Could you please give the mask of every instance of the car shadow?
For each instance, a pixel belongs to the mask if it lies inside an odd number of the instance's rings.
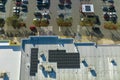
[[[99,27],[92,27],[92,32],[93,30],[92,34],[97,37],[101,38],[104,37],[104,36]]]
[[[95,15],[96,20],[95,24],[100,25],[101,25],[101,23],[99,18],[100,17],[96,15],[96,17]]]

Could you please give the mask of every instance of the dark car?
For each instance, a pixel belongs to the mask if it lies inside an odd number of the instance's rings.
[[[106,12],[108,12],[108,8],[107,7],[103,7],[103,11]]]
[[[42,5],[42,1],[37,1],[38,6],[39,5]]]
[[[42,18],[42,14],[39,12],[35,12],[34,14],[36,18]]]
[[[66,7],[62,4],[58,4],[58,6],[60,9],[64,9]]]
[[[112,0],[108,0],[109,3],[114,3],[114,1]]]
[[[63,18],[64,20],[64,14],[60,13],[62,14],[57,15],[60,17],[58,18]]]
[[[108,0],[102,0],[104,2]]]
[[[109,8],[109,12],[116,12],[114,5],[110,5]]]
[[[42,2],[44,0],[36,0]]]
[[[21,2],[21,0],[16,0],[16,2]]]
[[[69,4],[65,5],[66,8],[71,9],[71,5]]]
[[[28,12],[28,8],[27,5],[23,4],[21,6],[22,9],[20,9],[24,12]]]
[[[110,20],[114,23],[118,22],[117,21],[117,17],[118,18],[116,14],[112,14],[110,17]]]
[[[15,4],[17,5],[15,6],[21,6],[21,1],[17,1]]]
[[[28,10],[29,9],[25,8],[20,9],[24,12],[28,12]]]
[[[43,14],[44,18],[49,19],[50,19],[50,15],[49,14],[45,14],[44,16]]]
[[[66,0],[67,5],[68,4],[72,4],[71,0]]]
[[[37,8],[40,10],[42,10],[44,7],[41,5],[37,4]]]
[[[59,0],[60,3],[63,4],[65,3],[65,0]]]
[[[107,21],[109,21],[110,17],[106,12],[104,15],[104,19]]]
[[[28,4],[28,0],[22,0],[22,3],[27,4]]]

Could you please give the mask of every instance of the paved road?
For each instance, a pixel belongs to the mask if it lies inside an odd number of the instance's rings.
[[[53,26],[53,30],[55,34],[59,34],[59,30],[58,32],[59,28],[58,30],[59,26],[58,28],[56,21],[56,18],[58,14],[57,13],[59,0],[50,0],[50,9],[51,15],[50,13],[51,18],[50,22],[50,26]]]
[[[29,2],[28,6],[28,10],[27,17],[25,21],[27,25],[27,26],[29,30],[29,25],[30,27],[33,23],[34,13],[36,9],[36,2],[37,4],[36,0],[28,0]]]
[[[73,24],[72,28],[74,31],[75,33],[77,30],[77,26],[79,25],[80,21],[80,12],[79,14],[80,6],[80,0],[72,0],[72,14],[73,20]]]
[[[5,15],[5,21],[8,17],[12,16],[12,8],[14,5],[14,1],[10,0],[7,0],[7,2],[5,6],[6,10]],[[5,23],[4,29],[6,30],[4,31],[9,30],[12,28],[6,24]]]

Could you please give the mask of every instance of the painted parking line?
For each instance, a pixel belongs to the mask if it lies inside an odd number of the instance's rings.
[[[80,25],[77,25],[77,32],[81,31],[80,30]]]
[[[59,25],[59,32],[61,32],[61,27]]]

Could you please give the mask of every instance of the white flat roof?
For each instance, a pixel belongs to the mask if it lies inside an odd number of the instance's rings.
[[[9,43],[0,43],[0,46],[4,46],[9,45]]]
[[[93,4],[82,4],[82,12],[85,12],[88,13],[86,12],[90,13],[94,12],[94,8]]]
[[[20,67],[21,55],[21,51],[14,51],[11,49],[0,49],[0,72],[7,72],[8,74],[8,78],[9,76],[10,80],[19,80],[20,72]]]

